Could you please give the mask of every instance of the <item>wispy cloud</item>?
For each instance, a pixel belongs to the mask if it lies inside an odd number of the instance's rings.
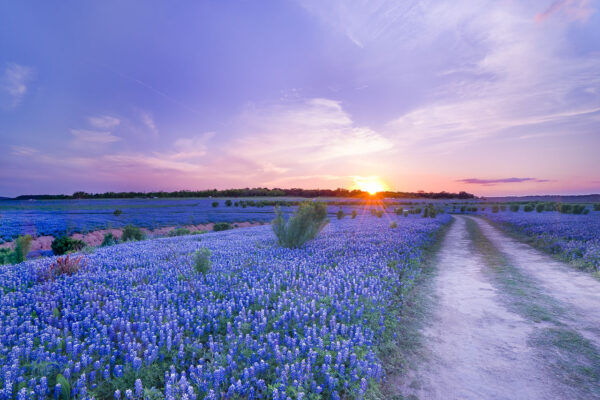
[[[97,129],[103,129],[108,130],[117,127],[121,122],[119,118],[113,116],[107,115],[100,115],[88,117],[88,121],[90,125]]]
[[[103,145],[113,143],[121,140],[121,138],[112,134],[111,132],[105,131],[90,130],[80,129],[71,129],[70,131],[74,138],[74,143],[78,145]]]
[[[514,177],[510,178],[490,179],[469,178],[457,180],[457,182],[469,184],[482,185],[488,186],[501,184],[516,183],[523,183],[527,182],[542,183],[549,182],[551,181],[546,179],[530,178],[519,178]]]
[[[589,0],[556,0],[543,12],[535,15],[535,20],[538,22],[542,22],[556,14],[563,13],[568,19],[576,21],[587,21],[589,17],[593,14],[595,10],[591,5]]]
[[[139,112],[140,120],[143,125],[147,130],[149,132],[153,135],[156,136],[158,135],[158,131],[153,115],[149,112],[145,111],[141,111]]]
[[[10,63],[5,68],[0,77],[0,105],[1,106],[9,109],[17,107],[22,101],[28,90],[28,85],[33,78],[34,72],[33,68],[14,63]]]
[[[35,155],[37,152],[37,150],[33,148],[25,146],[20,146],[15,145],[11,146],[11,154],[18,156],[22,156],[25,157]]]

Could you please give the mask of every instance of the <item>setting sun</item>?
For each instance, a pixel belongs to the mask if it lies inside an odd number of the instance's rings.
[[[354,179],[354,183],[353,188],[361,190],[367,192],[372,195],[383,191],[387,191],[389,188],[379,177],[375,176],[361,177],[363,176],[355,176]]]

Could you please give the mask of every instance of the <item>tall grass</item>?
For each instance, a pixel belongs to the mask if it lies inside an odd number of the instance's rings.
[[[308,241],[314,239],[317,235],[328,223],[327,217],[327,207],[326,203],[318,202],[305,201],[300,203],[295,214],[286,221],[279,207],[275,208],[276,216],[272,223],[273,230],[280,245],[289,248],[298,248]]]

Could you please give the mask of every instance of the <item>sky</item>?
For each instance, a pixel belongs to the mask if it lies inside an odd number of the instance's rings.
[[[396,191],[466,191],[484,196],[507,195],[600,193],[600,0],[482,0],[426,1],[371,0],[111,1],[0,2],[0,197],[27,194],[120,191],[138,191],[249,187],[354,188],[375,180]]]

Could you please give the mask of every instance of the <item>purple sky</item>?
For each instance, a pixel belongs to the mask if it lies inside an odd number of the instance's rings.
[[[312,0],[216,1],[177,2],[117,1],[85,2],[1,2],[0,15],[0,195],[143,190],[166,190],[266,186],[271,187],[348,187],[375,176],[396,191],[464,190],[483,195],[526,194],[571,194],[600,192],[600,1],[585,0],[481,1]]]

